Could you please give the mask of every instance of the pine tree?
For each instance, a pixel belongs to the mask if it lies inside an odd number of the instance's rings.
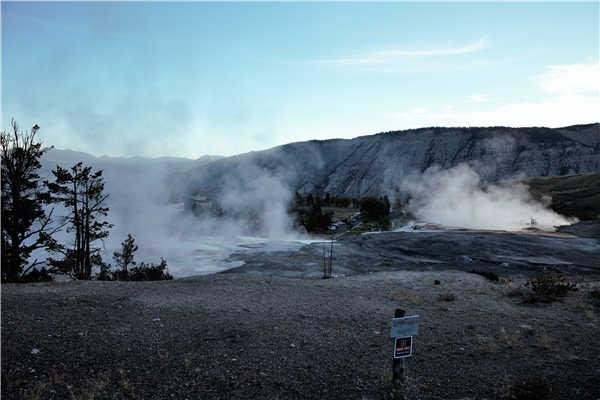
[[[128,267],[137,265],[134,259],[134,253],[137,251],[138,247],[135,243],[135,238],[129,233],[127,237],[121,244],[121,252],[113,252],[113,258],[116,264],[121,270],[122,275],[127,277],[128,273]]]
[[[11,120],[11,132],[3,131],[0,135],[1,161],[1,187],[2,199],[1,206],[2,220],[1,249],[2,281],[14,282],[19,280],[36,266],[46,260],[29,260],[32,252],[37,249],[44,248],[52,249],[57,245],[52,236],[61,227],[55,225],[52,216],[52,210],[47,215],[43,205],[50,202],[49,194],[44,189],[38,173],[41,166],[40,159],[47,149],[35,138],[39,128],[36,124],[29,133],[20,130],[16,122]]]
[[[74,238],[72,248],[63,247],[63,253],[65,257],[61,260],[53,260],[54,264],[64,271],[72,274],[78,279],[87,280],[91,279],[92,266],[100,261],[99,248],[92,246],[95,241],[105,239],[109,233],[108,229],[113,226],[100,218],[107,216],[109,209],[103,205],[108,197],[104,192],[104,182],[101,171],[92,172],[92,168],[80,162],[68,170],[58,166],[52,171],[55,177],[55,181],[47,185],[57,200],[62,202],[71,213],[65,218],[70,227],[66,232],[74,232]]]

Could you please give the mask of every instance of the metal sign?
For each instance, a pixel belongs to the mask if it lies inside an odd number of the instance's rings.
[[[393,357],[396,359],[399,358],[403,358],[412,356],[412,335],[407,337],[396,337],[395,340],[394,353]]]
[[[418,329],[419,315],[413,315],[411,316],[401,317],[392,319],[392,325],[390,333],[390,338],[405,338],[411,336],[418,336]]]

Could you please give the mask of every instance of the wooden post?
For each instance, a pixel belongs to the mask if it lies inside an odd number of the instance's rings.
[[[332,271],[333,253],[333,233],[331,237],[330,253],[329,262],[328,277],[331,278],[332,276]]]
[[[394,358],[393,361],[393,384],[395,385],[399,383],[404,381],[405,377],[405,358],[400,359]],[[405,316],[405,310],[397,308],[394,314],[394,318],[400,318]]]
[[[332,272],[333,250],[333,236],[332,234],[330,244],[329,257],[327,257],[327,249],[326,244],[324,248],[323,259],[323,279],[328,279],[332,277]]]
[[[323,279],[327,279],[327,246],[323,246]]]

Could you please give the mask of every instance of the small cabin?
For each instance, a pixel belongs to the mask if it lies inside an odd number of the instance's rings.
[[[198,215],[209,213],[210,214],[218,214],[219,209],[218,204],[213,198],[208,195],[204,193],[196,193],[188,198],[186,202],[186,208],[192,211],[193,214]]]

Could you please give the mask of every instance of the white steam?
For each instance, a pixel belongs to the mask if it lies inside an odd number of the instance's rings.
[[[226,214],[225,220],[229,220],[237,229],[238,233],[253,234],[259,234],[267,237],[280,239],[295,236],[292,225],[292,220],[288,212],[288,207],[291,199],[292,193],[282,179],[265,169],[252,165],[237,168],[233,174],[227,177],[224,187],[220,189],[219,202]]]
[[[294,240],[299,238],[292,229],[292,220],[286,211],[291,193],[283,181],[261,168],[248,166],[232,173],[218,189],[210,194],[226,213],[222,216],[207,214],[194,215],[183,207],[189,188],[173,179],[183,172],[199,168],[198,161],[178,159],[132,159],[97,157],[52,149],[44,158],[42,176],[52,179],[50,171],[58,164],[67,169],[82,159],[95,170],[102,170],[105,181],[105,192],[109,194],[107,205],[110,209],[106,220],[114,225],[108,238],[104,240],[102,255],[104,262],[113,263],[112,256],[129,232],[133,235],[139,248],[135,256],[138,262],[159,262],[161,256],[167,260],[170,272],[176,277],[180,277],[221,271],[239,265],[239,262],[228,262],[227,257],[235,251],[244,249],[241,245],[269,243],[273,240]],[[72,240],[71,235],[64,231],[57,235],[57,239],[68,245]],[[67,211],[58,206],[56,212],[64,215]]]
[[[485,184],[477,172],[464,163],[450,169],[430,168],[420,176],[412,175],[403,181],[400,189],[411,197],[407,208],[417,219],[450,227],[458,227],[476,229],[520,230],[530,226],[533,218],[536,227],[545,230],[554,230],[555,226],[574,223],[574,221],[556,213],[532,197],[526,185],[513,182]]]

